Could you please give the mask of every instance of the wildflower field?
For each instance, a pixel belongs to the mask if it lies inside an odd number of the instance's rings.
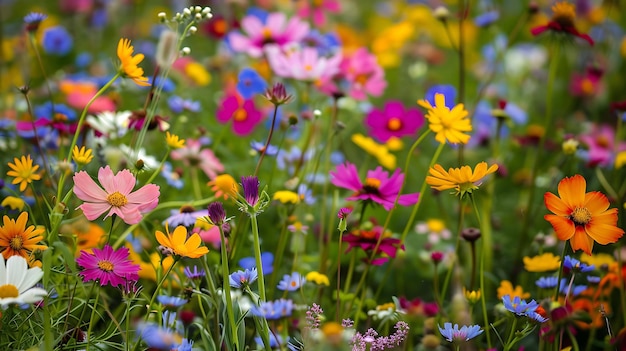
[[[0,15],[0,350],[356,350],[476,350],[605,351],[626,350],[626,248],[623,239],[626,204],[626,3],[618,0],[513,1],[235,0],[201,1],[91,0],[27,1],[1,0]]]

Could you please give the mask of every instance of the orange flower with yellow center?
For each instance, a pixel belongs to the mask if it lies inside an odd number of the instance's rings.
[[[608,209],[610,203],[605,195],[596,191],[586,193],[586,179],[580,175],[576,175],[562,179],[558,185],[558,196],[549,192],[544,193],[544,201],[547,209],[553,213],[543,216],[552,226],[559,240],[570,240],[570,244],[573,250],[582,250],[590,256],[594,242],[604,245],[615,242],[624,234],[624,230],[617,227],[618,213],[616,208]]]
[[[39,244],[43,239],[44,228],[37,228],[33,225],[26,227],[28,219],[28,212],[22,212],[16,221],[5,215],[3,218],[3,226],[0,226],[0,251],[5,259],[15,255],[20,256],[28,260],[34,251],[47,249],[46,245]]]
[[[118,43],[117,51],[117,55],[120,61],[119,71],[125,76],[133,80],[137,85],[144,86],[151,86],[148,82],[148,78],[144,77],[144,70],[137,65],[144,59],[144,55],[140,53],[133,56],[134,48],[130,43],[130,39],[121,38]]]
[[[222,197],[226,200],[230,197],[236,197],[238,192],[238,186],[237,182],[231,175],[227,174],[221,174],[216,177],[212,180],[207,183],[215,193],[215,197],[218,198]]]

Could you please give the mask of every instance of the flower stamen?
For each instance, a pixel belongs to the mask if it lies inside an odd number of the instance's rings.
[[[14,285],[10,284],[8,284],[0,286],[0,298],[14,298],[19,296],[19,290]]]
[[[127,204],[128,200],[125,195],[121,194],[121,193],[117,191],[107,196],[106,201],[110,204],[115,207],[121,207]]]
[[[114,270],[114,264],[107,260],[102,260],[97,263],[99,269],[105,272],[110,272]]]
[[[583,207],[576,207],[572,213],[571,212],[570,219],[577,225],[585,225],[591,221],[592,217],[591,213],[587,208]]]

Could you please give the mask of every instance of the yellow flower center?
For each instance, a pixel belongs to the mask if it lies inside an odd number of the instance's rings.
[[[582,80],[580,87],[581,91],[586,95],[590,95],[594,93],[594,86],[593,82],[589,79],[586,78]]]
[[[60,113],[55,113],[53,117],[53,121],[58,122],[64,122],[68,121],[68,117],[64,114]]]
[[[572,213],[571,212],[570,219],[577,225],[585,225],[591,221],[592,217],[591,213],[587,208],[583,207],[576,207]]]
[[[426,222],[428,229],[432,232],[438,233],[444,230],[445,226],[444,222],[438,219],[431,219]]]
[[[262,33],[264,39],[266,40],[271,38],[272,36],[272,31],[268,28],[263,28]]]
[[[389,303],[379,305],[375,308],[380,311],[382,310],[395,309],[395,304],[391,302]]]
[[[304,67],[304,70],[307,71],[312,71],[313,67],[312,65],[308,64],[307,63]]]
[[[313,0],[312,2],[312,6],[315,7],[321,7],[323,4],[323,0]]]
[[[392,131],[396,131],[402,128],[402,122],[399,118],[395,117],[393,117],[389,119],[387,123],[387,128]]]
[[[360,74],[355,77],[355,82],[361,85],[365,85],[365,84],[369,79],[369,75],[365,74]]]
[[[110,272],[114,270],[114,264],[107,260],[102,260],[98,262],[98,268],[105,272]]]
[[[610,146],[610,142],[608,138],[606,136],[602,135],[600,136],[598,136],[595,141],[598,146],[605,148],[609,148]]]
[[[555,4],[552,8],[553,13],[552,20],[553,21],[560,24],[562,26],[569,27],[573,26],[575,17],[576,17],[575,10],[575,5],[565,2],[560,2]]]
[[[247,112],[242,108],[240,108],[236,110],[233,115],[236,122],[242,122],[246,120],[247,118]]]
[[[364,188],[371,189],[378,189],[380,186],[381,182],[379,179],[375,178],[366,178]]]
[[[19,296],[19,290],[14,285],[8,284],[0,286],[0,298],[14,298]]]
[[[23,249],[23,240],[22,236],[18,236],[20,235],[14,237],[10,240],[9,245],[13,251],[19,251]]]
[[[128,200],[125,195],[122,194],[117,191],[107,196],[107,199],[106,199],[108,203],[115,207],[121,207],[127,204]]]

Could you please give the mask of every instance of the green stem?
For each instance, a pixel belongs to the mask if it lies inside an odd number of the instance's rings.
[[[255,169],[254,176],[257,176],[261,165],[263,161],[268,148],[270,144],[275,126],[276,118],[279,105],[275,104],[273,115],[272,122],[268,136],[264,147],[261,151],[261,152],[257,165]]]
[[[484,327],[488,345],[488,349],[492,347],[491,335],[488,331],[489,322],[488,317],[486,302],[486,294],[484,278],[485,266],[485,252],[489,250],[485,240],[482,240],[483,248],[482,246],[480,264],[479,281],[481,296],[481,304],[484,321]],[[482,232],[482,227],[480,214],[474,198],[473,194],[469,194],[475,213],[476,217]]]
[[[507,351],[511,349],[514,344],[514,337],[516,329],[517,323],[517,317],[514,317],[513,322],[507,341],[506,345],[504,347],[504,351]]]
[[[261,302],[266,302],[266,295],[262,263],[261,258],[261,254],[258,225],[256,215],[252,214],[250,217],[251,227],[253,235],[253,246],[258,275],[258,280],[259,294]]]
[[[88,328],[87,333],[87,345],[86,350],[88,351],[90,348],[92,339],[92,335],[91,332],[96,320],[95,319],[96,310],[99,300],[99,294],[100,296],[99,290],[96,295],[96,298],[93,306],[92,307],[92,311]]]
[[[564,242],[560,260],[561,260],[560,267],[558,273],[557,283],[556,285],[554,297],[554,302],[558,302],[559,291],[560,289],[560,284],[562,277],[563,273],[564,259],[565,256],[568,243]]]
[[[147,321],[150,315],[151,310],[150,312],[151,307],[155,300],[157,295],[158,295],[159,291],[167,278],[169,274],[173,269],[176,264],[180,258],[179,256],[174,256],[174,261],[161,278],[155,289],[155,290],[147,306],[148,309],[146,313],[145,320],[146,321]],[[161,266],[163,261],[162,259],[161,264]]]
[[[226,301],[226,307],[230,325],[231,333],[231,337],[235,345],[236,350],[240,350],[237,329],[236,321],[234,315],[233,306],[230,287],[229,272],[229,268],[227,250],[227,244],[225,236],[221,225],[218,225],[220,234],[221,244],[222,273],[224,294]]]

